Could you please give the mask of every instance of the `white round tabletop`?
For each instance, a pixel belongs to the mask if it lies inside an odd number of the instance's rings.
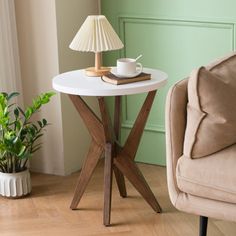
[[[76,95],[87,96],[115,96],[124,95],[135,94],[152,91],[162,87],[166,84],[167,80],[167,74],[159,70],[147,68],[143,68],[143,72],[151,74],[151,80],[148,80],[131,83],[119,85],[115,85],[108,83],[104,82],[100,77],[89,77],[85,75],[84,70],[77,70],[64,73],[58,75],[53,78],[53,88],[58,91],[63,93]]]

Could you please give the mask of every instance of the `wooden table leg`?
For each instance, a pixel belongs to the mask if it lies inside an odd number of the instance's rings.
[[[103,146],[105,145],[105,138],[103,126],[102,122],[100,120],[81,97],[76,95],[69,95],[69,99],[70,98],[81,117],[89,132],[95,142],[100,145]]]
[[[116,96],[115,98],[115,102],[114,121],[114,131],[116,140],[119,141],[120,137],[121,121],[121,96]],[[124,176],[120,170],[114,165],[113,169],[114,171],[119,192],[121,197],[127,197],[127,193],[126,188]],[[117,156],[120,148],[116,142],[114,144],[114,156]]]
[[[75,210],[81,198],[90,179],[98,161],[104,151],[105,139],[103,125],[99,119],[94,113],[87,105],[80,96],[74,95],[69,95],[69,97],[73,103],[83,121],[92,137],[92,140],[87,157],[82,168],[77,184],[72,202],[70,208]]]
[[[113,164],[113,168],[117,184],[120,195],[120,196],[124,198],[127,197],[127,193],[126,188],[124,176],[122,172],[114,165]]]
[[[104,177],[104,201],[103,218],[103,222],[105,226],[109,226],[110,224],[111,205],[112,189],[112,183],[113,167],[112,169],[113,164],[113,160],[114,154],[113,150],[114,144],[114,134],[110,117],[106,106],[104,97],[98,97],[99,106],[101,114],[102,123],[103,125],[106,144],[105,145],[105,156]]]
[[[128,179],[147,202],[153,209],[155,211],[159,213],[161,212],[161,208],[159,204],[151,190],[142,174],[133,160],[132,160],[127,156],[123,156],[121,155],[114,159],[114,162],[117,167]]]
[[[76,209],[88,183],[100,158],[103,153],[103,147],[97,145],[93,140],[90,146],[89,151],[82,168],[77,184],[75,190],[73,200],[72,200],[70,208],[74,210],[75,209]]]
[[[134,160],[140,141],[146,124],[152,105],[156,94],[156,90],[152,91],[150,91],[147,96],[137,117],[128,137],[122,150],[122,153],[126,153],[130,158]]]
[[[112,193],[112,169],[113,161],[112,144],[108,143],[107,143],[105,147],[105,155],[104,174],[104,200],[103,219],[103,223],[105,226],[109,226],[110,224],[111,207]]]
[[[144,129],[145,125],[153,103],[155,97],[156,91],[149,92],[143,105],[137,117],[133,127],[129,135],[123,148],[118,156],[114,159],[114,163],[119,170],[127,177],[134,186],[140,193],[152,208],[157,212],[161,212],[161,208],[154,195],[145,180],[145,179],[135,163],[134,164],[134,160]]]

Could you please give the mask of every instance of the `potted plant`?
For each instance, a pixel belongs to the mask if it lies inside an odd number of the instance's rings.
[[[49,92],[41,94],[33,100],[33,104],[25,109],[20,108],[18,105],[12,102],[13,98],[19,95],[19,93],[15,92],[9,94],[2,92],[0,95],[0,195],[8,197],[21,197],[31,193],[31,187],[30,174],[28,168],[28,162],[32,155],[42,146],[38,141],[43,134],[44,129],[48,124],[46,119],[35,121],[31,121],[31,117],[41,108],[41,106],[49,102],[51,97],[56,93],[52,92]]]

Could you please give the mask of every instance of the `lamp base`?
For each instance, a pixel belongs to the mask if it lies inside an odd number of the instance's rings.
[[[102,67],[99,69],[95,69],[95,67],[88,67],[90,68],[86,68],[85,71],[86,76],[93,77],[100,77],[109,73],[111,69],[112,68],[106,67]]]

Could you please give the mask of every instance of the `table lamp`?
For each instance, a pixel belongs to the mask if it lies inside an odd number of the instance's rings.
[[[85,69],[86,76],[101,76],[110,72],[110,68],[101,66],[101,52],[106,51],[115,50],[123,48],[123,44],[114,30],[108,21],[105,16],[101,15],[89,15],[77,33],[69,46],[72,50],[90,52],[95,52],[95,67],[90,67]]]

